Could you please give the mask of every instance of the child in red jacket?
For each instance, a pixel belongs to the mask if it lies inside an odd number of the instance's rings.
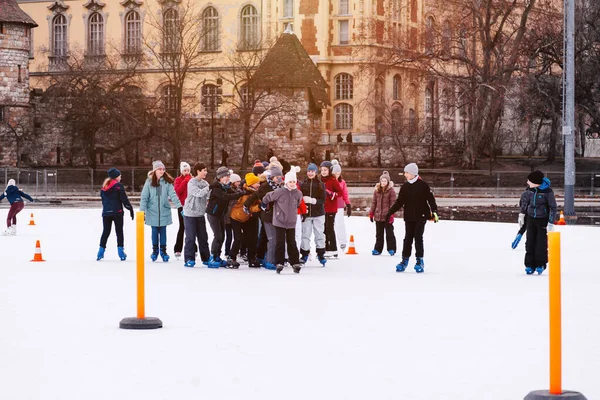
[[[187,191],[188,183],[192,177],[190,173],[191,169],[190,165],[186,162],[180,162],[180,169],[181,175],[176,178],[174,182],[174,189],[182,205],[178,210],[179,229],[178,229],[176,242],[174,248],[175,256],[178,260],[181,256],[181,252],[183,248],[185,227],[184,226],[184,219],[182,213],[184,204],[187,197]]]
[[[338,252],[334,224],[335,226],[335,218],[337,214],[338,206],[337,197],[343,195],[342,190],[337,179],[332,174],[333,165],[331,161],[323,161],[320,166],[321,172],[321,180],[324,185],[326,190],[325,209],[325,229],[326,249],[325,257],[338,257]]]

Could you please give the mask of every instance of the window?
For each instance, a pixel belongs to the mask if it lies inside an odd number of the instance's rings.
[[[139,13],[136,11],[130,11],[125,18],[125,54],[139,54],[141,50],[141,21]]]
[[[5,34],[4,24],[2,23],[0,23],[0,34]]]
[[[452,29],[449,21],[445,20],[443,25],[442,34],[442,53],[447,56],[450,55],[451,51],[452,41]]]
[[[339,0],[339,15],[349,15],[350,13],[349,4],[349,0]]]
[[[241,15],[241,38],[240,49],[257,49],[259,46],[259,16],[255,7],[251,5],[248,5],[243,8]]]
[[[414,136],[417,132],[417,120],[416,113],[414,109],[409,109],[409,133]]]
[[[433,17],[429,16],[426,20],[425,44],[425,50],[426,54],[433,54],[434,50],[435,40],[435,32],[434,34],[435,27],[435,23]]]
[[[466,57],[467,43],[466,29],[462,26],[459,31],[458,48],[458,55],[461,57]]]
[[[339,43],[340,45],[344,45],[349,44],[349,31],[348,33],[349,21],[347,20],[342,20],[338,22],[339,24]]]
[[[392,110],[391,117],[391,129],[392,135],[398,136],[401,132],[401,120],[402,112],[400,108],[396,108]]]
[[[163,110],[167,112],[171,112],[176,111],[176,88],[171,85],[167,85],[162,88],[161,99]]]
[[[219,91],[217,86],[212,84],[207,84],[202,86],[201,92],[202,98],[201,103],[203,106],[204,112],[216,111],[219,104]]]
[[[88,42],[87,51],[88,55],[104,55],[104,21],[102,16],[98,13],[94,13],[90,15],[88,22]]]
[[[450,103],[450,99],[449,90],[445,89],[442,92],[442,97],[441,102],[443,109],[444,115],[451,117],[452,115],[452,108]]]
[[[283,0],[283,18],[293,18],[294,12],[294,5],[293,0]]]
[[[52,24],[52,55],[55,57],[63,57],[67,55],[68,46],[67,37],[67,18],[63,14],[59,14],[54,17]]]
[[[202,46],[202,50],[207,51],[216,51],[220,49],[220,40],[219,17],[217,10],[213,7],[207,7],[203,12],[202,16],[203,30]]]
[[[397,21],[401,19],[401,7],[400,0],[393,0],[392,9],[392,19]]]
[[[29,58],[32,59],[34,58],[34,33],[33,29],[29,29]]]
[[[179,34],[179,30],[178,23],[179,23],[177,10],[171,8],[164,11],[163,18],[163,51],[166,53],[174,53],[178,52]]]
[[[402,80],[400,75],[396,74],[393,78],[393,100],[400,100],[401,98],[401,90]]]
[[[353,99],[353,79],[352,75],[345,73],[341,73],[335,77],[335,100],[342,100]]]
[[[22,70],[21,65],[16,66],[18,67],[18,83],[22,83],[22,76],[21,72]]]
[[[245,108],[251,107],[251,106],[250,102],[251,98],[249,90],[248,85],[244,84],[240,89],[240,96],[242,104],[242,107]]]
[[[432,101],[433,103],[432,93],[431,89],[427,88],[425,91],[425,113],[427,114],[431,114],[432,110]]]
[[[341,103],[334,107],[335,121],[335,129],[352,129],[353,125],[353,107],[349,104],[345,103]]]

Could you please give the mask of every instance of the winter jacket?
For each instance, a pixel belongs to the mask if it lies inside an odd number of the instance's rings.
[[[317,177],[310,179],[307,177],[300,185],[303,196],[308,196],[316,199],[316,204],[306,204],[307,208],[307,217],[317,217],[325,215],[325,209],[324,207],[326,194],[325,189],[325,185],[319,181]]]
[[[194,178],[188,181],[186,192],[187,194],[186,202],[183,208],[184,216],[191,217],[202,217],[205,215],[208,201],[208,197],[210,190],[208,182],[204,180],[199,180]]]
[[[428,220],[432,218],[432,213],[437,212],[437,207],[433,193],[427,183],[419,177],[414,183],[406,182],[401,186],[398,196],[395,202],[387,213],[388,216],[397,212],[400,208],[404,207],[404,221],[414,221]]]
[[[240,198],[235,198],[237,199],[231,199],[228,204],[228,208],[224,216],[224,221],[226,225],[231,223],[231,212],[233,208],[237,203],[239,199]],[[236,193],[241,192],[242,194],[242,198],[245,192],[242,188],[241,185],[238,189],[231,188],[232,192]]]
[[[4,193],[0,194],[0,201],[6,197],[11,205],[15,202],[23,202],[23,197],[33,203],[33,199],[27,194],[21,191],[16,185],[11,185],[6,188]]]
[[[537,219],[545,219],[553,224],[556,218],[557,205],[553,191],[550,187],[551,183],[548,178],[544,178],[541,185],[535,188],[529,188],[522,194],[520,202],[520,212],[530,217]]]
[[[337,197],[343,196],[342,190],[338,181],[334,176],[330,175],[325,177],[321,177],[322,181],[325,186],[326,192],[325,209],[325,213],[337,213],[338,208]]]
[[[223,185],[218,181],[214,181],[210,186],[210,192],[208,204],[206,213],[218,217],[223,217],[228,210],[230,200],[236,200],[242,196],[243,192],[234,192],[229,185]]]
[[[266,194],[273,191],[273,189],[269,183],[269,178],[265,176],[264,181],[261,177],[261,183],[258,190],[245,201],[244,206],[249,209],[257,200],[261,202]],[[268,223],[273,223],[273,208],[271,204],[266,210],[261,210],[261,221]]]
[[[188,194],[188,183],[192,178],[191,173],[187,175],[181,175],[177,177],[174,181],[174,188],[177,195],[182,205],[185,206],[185,202]]]
[[[351,204],[349,199],[349,195],[347,187],[346,181],[342,179],[341,182],[339,179],[338,182],[339,184],[342,192],[342,196],[337,196],[337,205],[338,209],[341,208],[345,208],[346,206]]]
[[[386,216],[389,210],[396,200],[397,196],[393,187],[393,182],[390,181],[388,185],[384,188],[382,188],[380,183],[376,184],[375,189],[372,200],[370,209],[369,214],[373,216],[374,221],[381,222],[387,222]]]
[[[151,179],[147,179],[142,190],[140,198],[140,210],[145,212],[145,224],[151,226],[166,226],[172,224],[172,217],[171,206],[169,200],[178,208],[182,206],[174,190],[173,184],[168,183],[161,177],[158,188],[151,185]]]
[[[242,223],[247,222],[251,216],[259,214],[261,210],[260,207],[260,200],[256,199],[254,203],[248,209],[250,213],[249,215],[243,210],[244,204],[257,190],[244,184],[245,194],[237,200],[236,204],[232,207],[230,217],[232,219]]]
[[[268,193],[264,197],[261,203],[273,203],[273,226],[288,229],[295,228],[297,220],[297,210],[302,199],[302,192],[296,189],[290,190],[284,187]]]
[[[129,210],[134,210],[127,196],[123,185],[116,180],[111,180],[106,187],[103,187],[100,192],[103,207],[102,214],[103,217],[108,216],[122,215],[124,207]]]

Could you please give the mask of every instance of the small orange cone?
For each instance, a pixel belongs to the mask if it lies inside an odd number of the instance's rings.
[[[44,262],[47,261],[43,259],[41,249],[40,242],[38,239],[36,242],[36,247],[34,257],[31,261],[32,262]]]
[[[36,225],[34,219],[34,215],[32,212],[30,215],[30,220],[29,224],[30,226],[35,225]]]
[[[354,237],[352,234],[350,237],[348,250],[346,254],[353,255],[355,255],[359,254],[356,252],[354,241]]]
[[[561,211],[560,214],[559,221],[555,224],[558,225],[566,225],[566,220],[565,222],[563,211]]]

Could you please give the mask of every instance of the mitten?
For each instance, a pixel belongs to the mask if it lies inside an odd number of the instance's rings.
[[[434,223],[437,223],[439,221],[439,217],[436,211],[435,213],[434,211],[433,216]]]
[[[267,204],[263,202],[261,202],[260,205],[261,210],[266,211],[268,207],[268,204]]]
[[[347,204],[346,207],[346,212],[348,217],[350,217],[352,212],[352,209],[350,204]]]
[[[316,198],[313,198],[309,196],[303,196],[303,199],[306,204],[316,204],[317,201]]]
[[[182,217],[185,217],[183,209],[180,214],[181,214]]]
[[[393,224],[394,220],[394,215],[391,215],[388,220],[388,222],[389,224]]]
[[[369,218],[371,223],[375,222],[374,221],[374,215],[373,213],[369,213]]]
[[[518,245],[522,237],[522,234],[518,233],[515,238],[511,245],[512,249],[515,249]]]
[[[522,227],[524,225],[525,221],[525,214],[521,213],[520,213],[518,217],[519,228],[520,227]]]

